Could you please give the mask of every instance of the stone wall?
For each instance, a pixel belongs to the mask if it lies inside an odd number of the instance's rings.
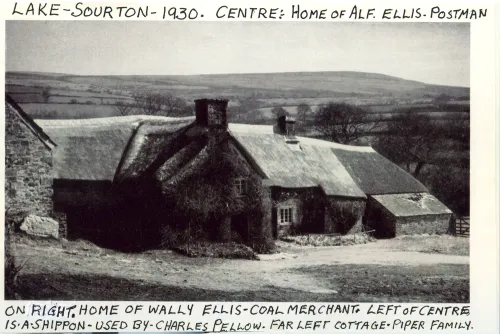
[[[366,212],[364,219],[364,223],[368,229],[375,229],[375,236],[381,238],[391,238],[400,235],[431,234],[443,234],[448,233],[449,229],[451,214],[445,214],[427,215],[403,217],[396,217],[384,207],[373,199],[369,199]]]
[[[22,122],[17,113],[6,105],[5,159],[6,166],[5,173],[5,205],[9,215],[16,217],[20,219],[29,214],[50,217],[52,216],[52,197],[53,193],[52,186],[52,160],[51,151],[31,130],[27,125]]]
[[[450,218],[452,214],[442,214],[438,215],[415,216],[409,217],[398,217],[397,220],[396,231],[397,235],[432,234],[445,234],[449,232]]]

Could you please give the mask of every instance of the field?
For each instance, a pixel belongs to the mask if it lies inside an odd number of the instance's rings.
[[[271,255],[261,255],[260,261],[205,258],[189,258],[171,251],[157,250],[134,254],[125,254],[103,249],[84,241],[58,242],[18,236],[14,243],[14,255],[18,263],[25,263],[20,275],[20,293],[23,299],[90,300],[99,300],[226,301],[388,302],[469,302],[469,239],[448,236],[417,236],[384,240],[352,246],[310,247],[278,242],[282,252]]]
[[[73,99],[78,103],[89,103],[110,105],[120,101],[130,100],[132,93],[146,91],[151,92],[168,93],[191,102],[195,99],[204,97],[229,99],[231,105],[238,105],[244,98],[258,100],[262,112],[267,115],[267,109],[276,106],[288,106],[292,110],[302,102],[314,106],[332,101],[363,105],[376,112],[387,112],[401,105],[429,106],[437,96],[444,94],[452,98],[454,103],[468,100],[469,88],[430,85],[379,74],[354,72],[316,72],[294,73],[238,74],[176,76],[77,76],[60,74],[40,73],[6,72],[6,91],[22,104],[39,103],[46,103],[47,110],[51,110],[51,105],[69,103]],[[48,96],[46,100],[42,96],[43,90],[47,90]],[[102,117],[97,109],[93,117]],[[62,112],[59,117],[67,118]]]
[[[97,105],[75,104],[54,104],[32,103],[27,104],[23,104],[22,107],[28,114],[36,119],[64,119],[87,118],[94,118],[97,113],[102,117],[118,116],[118,114],[112,106],[106,105]]]

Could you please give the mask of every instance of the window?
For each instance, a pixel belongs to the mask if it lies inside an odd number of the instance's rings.
[[[282,223],[291,223],[293,220],[293,208],[291,207],[283,207],[279,209],[279,222]]]
[[[248,187],[247,180],[246,178],[238,178],[234,180],[234,185],[238,196],[243,196],[247,195],[248,191]]]

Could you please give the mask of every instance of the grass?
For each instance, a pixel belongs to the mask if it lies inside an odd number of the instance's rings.
[[[33,103],[28,104],[21,104],[22,108],[30,115],[34,118],[48,118],[49,115],[51,119],[76,119],[87,118],[106,117],[117,116],[118,114],[112,105],[95,105],[73,104],[55,104]]]
[[[457,264],[443,264],[439,265],[399,266],[364,265],[331,265],[309,266],[295,269],[301,273],[323,278],[328,277],[330,288],[338,291],[343,300],[370,301],[382,301],[389,302],[393,301],[404,302],[430,301],[444,303],[468,303],[470,287],[469,282],[469,266]]]
[[[442,264],[437,258],[448,261],[446,254],[433,254],[434,262],[407,261],[403,249],[413,250],[417,244],[428,245],[421,236],[407,239],[408,247],[402,248],[400,239],[384,240],[360,245],[329,248],[317,248],[290,246],[297,250],[295,257],[270,261],[250,261],[202,257],[192,258],[171,251],[159,250],[127,254],[101,248],[84,240],[61,242],[54,240],[15,235],[13,251],[17,263],[26,262],[18,277],[18,295],[21,299],[44,300],[117,300],[205,301],[209,300],[230,301],[332,302],[469,302],[469,265],[463,258],[455,259],[450,258],[451,264]],[[386,264],[374,264],[374,254],[389,254],[397,251],[397,257]],[[453,253],[465,239],[448,240],[448,251]],[[422,251],[432,252],[432,247],[420,246]],[[335,261],[347,256],[350,262]],[[443,242],[431,237],[432,244]],[[414,253],[406,256],[416,259]]]
[[[329,294],[309,292],[300,290],[270,286],[257,290],[246,290],[234,291],[222,288],[218,290],[192,287],[186,279],[183,286],[168,284],[168,278],[163,285],[146,280],[117,277],[110,275],[52,273],[35,274],[33,273],[21,274],[19,278],[20,295],[23,299],[44,300],[118,300],[137,301],[150,300],[173,301],[205,301],[209,300],[228,301],[266,301],[295,302],[412,302],[469,303],[469,267],[465,265],[448,265],[437,266],[407,266],[347,265],[326,265],[296,268],[297,273],[309,275],[323,279],[327,277],[331,289],[337,292]],[[201,273],[191,278],[196,281],[204,278]]]
[[[38,300],[86,300],[155,301],[232,301],[300,302],[315,301],[321,302],[336,301],[342,300],[334,296],[318,293],[311,293],[298,290],[279,288],[272,286],[259,290],[229,291],[222,288],[220,290],[204,289],[186,286],[182,287],[171,285],[153,284],[145,280],[127,279],[101,275],[89,275],[83,274],[79,275],[53,274],[25,274],[20,277],[19,283],[22,288],[20,294],[23,299]],[[193,279],[203,279],[203,277],[193,277]]]
[[[391,250],[411,252],[436,253],[450,255],[469,256],[470,252],[470,242],[469,238],[461,237],[456,237],[448,235],[409,235],[405,236],[399,236],[391,240],[390,241]]]

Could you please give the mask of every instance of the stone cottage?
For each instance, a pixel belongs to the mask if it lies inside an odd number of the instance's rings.
[[[52,162],[52,153],[56,146],[51,139],[21,108],[9,95],[5,95],[5,206],[6,218],[13,220],[16,225],[34,234],[41,234],[59,237],[59,232],[64,233],[64,223],[59,226],[56,220],[64,221],[64,217],[54,212],[52,197],[53,193]]]
[[[184,240],[199,239],[243,242],[262,252],[273,247],[273,240],[286,233],[347,233],[359,230],[364,226],[375,230],[380,237],[404,233],[445,233],[451,212],[428,192],[420,182],[369,147],[355,147],[294,135],[294,119],[280,116],[275,126],[226,123],[227,100],[195,100],[196,116],[183,118],[135,116],[80,120],[40,120],[39,124],[57,144],[53,153],[54,167],[54,209],[67,216],[69,237],[87,237],[106,246],[132,248]]]

